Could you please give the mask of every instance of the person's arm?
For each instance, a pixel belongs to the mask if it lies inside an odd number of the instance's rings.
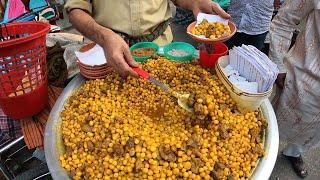
[[[89,14],[90,14],[92,10],[91,4],[86,1],[73,1],[76,4],[72,4],[72,0],[69,0],[70,2],[67,3],[66,8],[69,13],[69,19],[72,25],[80,32],[85,36],[98,44],[103,48],[107,58],[108,64],[112,66],[120,75],[125,76],[130,75],[137,76],[137,74],[133,71],[131,67],[136,67],[137,65],[133,59],[129,50],[128,46],[122,38],[111,30],[98,24]]]
[[[220,6],[220,5],[214,2],[211,1],[213,0],[171,0],[178,6],[193,11],[193,12],[196,17],[198,13],[201,12],[212,14],[214,13],[219,15],[224,18],[229,19],[230,17],[230,15],[223,10]]]
[[[286,1],[283,7],[279,9],[278,15],[276,15],[271,23],[270,30],[270,49],[269,56],[271,60],[276,63],[279,69],[280,73],[277,82],[280,87],[283,86],[283,82],[285,77],[286,70],[283,63],[283,59],[288,52],[291,42],[294,30],[301,21],[303,19],[308,16],[308,15],[314,8],[313,1],[305,1],[304,3],[300,0],[292,0],[290,1]]]

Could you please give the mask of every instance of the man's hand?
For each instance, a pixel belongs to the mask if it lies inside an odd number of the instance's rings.
[[[101,46],[104,50],[108,63],[122,76],[126,76],[130,75],[137,76],[137,74],[133,71],[131,67],[135,67],[139,64],[133,60],[128,46],[122,38],[111,30],[96,23],[94,19],[87,13],[80,9],[73,9],[69,14],[69,18],[74,27],[87,37]]]
[[[219,4],[212,2],[212,0],[176,0],[177,5],[183,8],[187,9],[192,10],[196,18],[197,17],[198,13],[203,12],[203,13],[212,14],[216,14],[222,17],[222,18],[229,19],[231,16],[222,9]]]
[[[120,36],[115,33],[111,31],[106,31],[103,36],[104,42],[102,45],[106,55],[108,63],[109,64],[123,77],[130,75],[138,77],[137,73],[133,71],[131,67],[137,67],[138,63],[134,61],[130,52],[129,47],[126,43]]]
[[[212,14],[217,14],[223,18],[228,19],[230,18],[230,15],[223,10],[220,6],[220,5],[214,2],[211,1],[213,0],[197,0],[199,1],[195,1],[195,5],[193,9],[192,10],[196,18],[198,14],[198,13],[203,12],[203,13]]]

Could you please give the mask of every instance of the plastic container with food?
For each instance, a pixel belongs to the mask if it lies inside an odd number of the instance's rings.
[[[182,42],[174,42],[164,46],[163,50],[164,54],[165,57],[172,60],[184,62],[190,61],[194,59],[195,48],[190,44]]]
[[[203,13],[199,13],[196,21],[190,24],[187,28],[187,33],[191,38],[197,42],[202,43],[207,43],[211,44],[217,42],[224,42],[228,40],[236,33],[237,29],[235,24],[229,20],[221,18],[220,16],[216,15],[207,14]]]
[[[223,56],[218,59],[215,69],[218,77],[221,81],[226,87],[230,93],[230,94],[233,99],[237,104],[239,109],[243,112],[258,109],[263,102],[268,99],[272,92],[272,88],[271,87],[268,91],[261,93],[249,93],[245,92],[230,82],[230,81],[226,75],[224,74],[223,69],[224,68],[229,64],[229,56]]]
[[[150,42],[139,42],[141,43],[134,44],[134,45],[130,47],[130,51],[135,61],[139,62],[143,62],[150,58],[158,53],[159,47],[156,43]]]

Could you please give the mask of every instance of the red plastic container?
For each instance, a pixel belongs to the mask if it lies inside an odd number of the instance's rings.
[[[217,61],[220,57],[226,55],[228,52],[228,48],[224,43],[218,42],[210,45],[202,45],[200,48],[199,55],[200,53],[200,65],[204,68],[214,68]],[[210,55],[207,51],[208,48],[212,48],[210,50],[214,52],[211,54]]]
[[[0,41],[0,105],[4,113],[14,119],[19,119],[29,117],[38,113],[48,104],[48,86],[46,60],[46,35],[50,29],[50,24],[39,22],[24,22],[22,23],[12,23],[5,26],[1,26],[2,35],[6,38],[10,37],[10,40]]]

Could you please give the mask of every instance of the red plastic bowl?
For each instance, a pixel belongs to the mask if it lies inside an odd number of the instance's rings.
[[[199,59],[200,65],[204,68],[214,68],[217,61],[220,57],[226,55],[228,52],[228,48],[225,44],[221,42],[218,42],[213,44],[210,46],[214,48],[214,52],[213,54],[209,54],[207,51],[206,46],[201,46],[200,49],[199,53],[200,55],[200,61]]]

